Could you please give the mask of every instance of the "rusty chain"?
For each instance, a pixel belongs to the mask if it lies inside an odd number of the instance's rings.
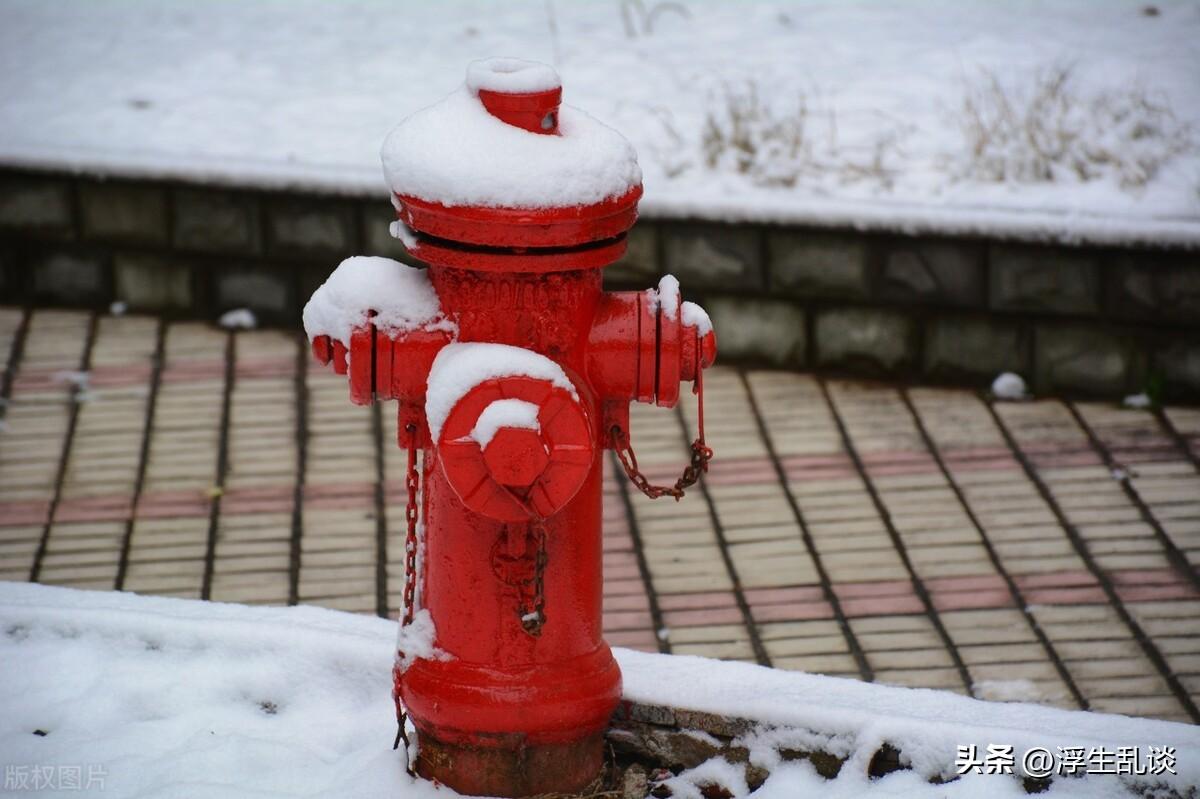
[[[640,469],[628,435],[619,425],[613,425],[610,431],[614,444],[614,450],[626,474],[634,485],[644,494],[653,500],[668,495],[679,501],[685,494],[685,490],[695,484],[703,473],[707,472],[709,463],[714,455],[712,448],[705,444],[702,369],[697,363],[693,392],[697,397],[698,421],[698,436],[691,444],[691,459],[673,486],[653,485]]]
[[[419,477],[416,464],[417,456],[417,427],[409,423],[405,428],[408,438],[408,458],[406,480],[407,497],[406,514],[407,530],[405,544],[405,579],[401,628],[412,624],[415,613],[415,597],[418,541],[417,540]],[[393,698],[396,708],[398,729],[393,745],[395,751],[403,741],[406,753],[406,771],[410,777],[417,777],[411,755],[411,743],[406,729],[407,715],[402,705],[399,690],[399,674],[398,667],[394,674]],[[397,660],[402,659],[403,653],[397,648]]]
[[[518,604],[517,613],[524,631],[533,637],[539,637],[546,620],[544,576],[548,560],[546,545],[547,537],[543,518],[529,504],[523,497],[511,488],[505,487],[509,494],[528,516],[526,552],[531,541],[537,546],[534,558],[534,574],[532,578],[521,582],[521,597]],[[526,595],[532,582],[532,602],[526,603]]]
[[[544,574],[548,559],[546,547],[546,531],[541,518],[533,517],[528,527],[530,537],[536,540],[536,550],[533,583],[533,597],[531,605],[528,610],[523,600],[518,609],[523,629],[531,636],[539,637],[545,621],[545,605]]]

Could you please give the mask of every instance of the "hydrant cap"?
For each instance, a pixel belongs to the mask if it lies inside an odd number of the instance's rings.
[[[547,65],[513,59],[490,59],[471,63],[464,85],[443,100],[408,117],[386,137],[381,155],[400,221],[415,235],[404,243],[416,257],[434,264],[438,243],[500,247],[557,248],[617,239],[633,225],[641,192],[641,174],[634,149],[622,135],[576,108],[560,104],[562,89],[556,72]]]

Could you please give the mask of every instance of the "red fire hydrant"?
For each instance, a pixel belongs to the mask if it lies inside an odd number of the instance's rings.
[[[427,271],[376,258],[349,258],[313,296],[304,315],[317,359],[348,375],[352,399],[359,404],[398,399],[400,446],[409,449],[407,572],[395,677],[397,708],[406,710],[418,734],[415,772],[470,795],[517,796],[584,790],[603,767],[602,733],[621,695],[620,671],[602,637],[601,455],[613,448],[637,486],[650,495],[680,497],[712,457],[703,440],[703,413],[690,464],[674,487],[652,487],[638,471],[629,440],[629,403],[634,400],[674,407],[684,380],[699,394],[701,371],[715,359],[715,338],[703,309],[681,301],[675,278],[665,277],[656,291],[604,293],[600,270],[623,255],[642,189],[633,149],[619,135],[571,107],[560,107],[561,89],[553,69],[530,62],[495,59],[472,64],[462,90],[405,121],[389,137],[383,153],[399,217],[392,230]],[[415,501],[423,479],[423,532]]]

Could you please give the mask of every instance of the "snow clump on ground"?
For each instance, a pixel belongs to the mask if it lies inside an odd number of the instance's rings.
[[[1004,372],[997,376],[991,384],[991,393],[995,398],[1005,400],[1022,400],[1028,397],[1026,384],[1023,378],[1014,373]]]

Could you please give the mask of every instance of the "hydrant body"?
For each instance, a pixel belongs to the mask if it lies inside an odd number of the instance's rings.
[[[620,697],[621,674],[602,636],[602,459],[605,448],[628,447],[628,405],[634,400],[674,406],[681,381],[696,381],[715,356],[715,339],[701,309],[681,301],[673,277],[656,291],[605,293],[601,268],[621,257],[642,187],[638,179],[592,202],[531,207],[453,204],[408,191],[403,178],[392,180],[400,234],[409,253],[423,262],[438,311],[408,324],[383,324],[385,314],[373,306],[344,343],[307,323],[317,358],[348,374],[353,400],[398,399],[400,446],[421,449],[424,533],[409,568],[420,567],[415,591],[436,632],[414,658],[402,636],[396,676],[398,698],[418,730],[417,772],[469,795],[515,796],[582,790],[595,780],[603,765],[602,733]],[[535,147],[572,131],[559,131],[561,89],[548,67],[494,59],[472,65],[463,95]],[[409,136],[419,113],[391,136]]]

